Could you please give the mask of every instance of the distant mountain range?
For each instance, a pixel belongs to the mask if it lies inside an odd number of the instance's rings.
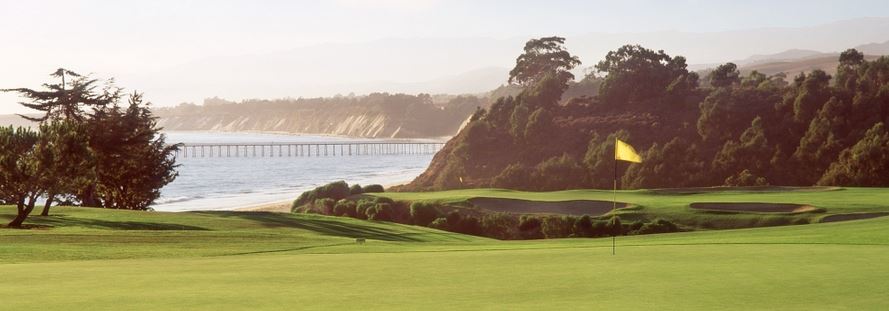
[[[822,70],[830,74],[835,74],[840,52],[831,52],[827,53],[812,50],[794,49],[790,49],[779,53],[762,55],[754,55],[742,60],[734,61],[740,66],[740,70],[745,74],[754,70],[766,74],[771,75],[783,72],[789,76],[818,69]],[[889,55],[889,41],[881,43],[872,43],[855,46],[854,48],[865,54],[866,60],[872,60],[884,55]]]

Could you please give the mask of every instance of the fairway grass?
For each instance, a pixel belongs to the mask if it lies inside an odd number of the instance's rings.
[[[889,306],[885,293],[889,285],[889,217],[819,224],[617,237],[617,255],[611,255],[611,239],[567,239],[520,241],[501,241],[397,224],[312,215],[225,212],[153,213],[58,207],[50,217],[33,216],[27,221],[39,228],[27,230],[0,229],[0,296],[4,309],[75,310],[152,310],[193,309],[197,310],[318,309],[362,310],[377,309],[430,310],[502,309],[513,310],[574,309],[615,310],[887,310]],[[757,201],[809,204],[830,210],[841,208],[857,211],[880,210],[880,205],[868,206],[886,197],[848,198],[849,206],[831,206],[829,200],[841,201],[837,194],[883,194],[877,190],[831,191],[834,197],[805,197],[799,201],[755,193]],[[752,202],[741,194],[718,194],[713,202]],[[668,209],[682,201],[671,196],[660,204],[646,203],[646,208]],[[10,219],[13,209],[0,207],[0,220]],[[582,191],[579,199],[603,199]],[[366,238],[366,244],[355,244],[355,238]],[[552,194],[527,194],[541,198]]]

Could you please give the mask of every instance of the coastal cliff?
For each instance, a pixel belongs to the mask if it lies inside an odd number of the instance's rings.
[[[303,99],[261,100],[250,100],[238,103],[230,102],[216,98],[206,100],[204,105],[183,104],[173,108],[156,108],[156,114],[160,117],[159,124],[167,130],[180,131],[216,131],[239,132],[247,131],[331,135],[371,138],[430,138],[454,135],[476,108],[483,105],[481,100],[475,97],[458,96],[442,100],[424,94],[416,95],[376,93],[365,96]]]

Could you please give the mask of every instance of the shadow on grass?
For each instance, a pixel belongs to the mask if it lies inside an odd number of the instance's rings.
[[[48,227],[80,227],[96,229],[129,230],[210,230],[205,228],[195,226],[169,223],[161,223],[130,221],[113,221],[94,219],[71,217],[61,214],[46,216],[31,216],[26,220],[26,224],[33,227],[44,229]],[[4,219],[0,221],[9,221]],[[10,215],[9,220],[12,220]]]
[[[265,227],[272,228],[278,228],[282,227],[295,228],[311,231],[326,235],[355,238],[364,238],[389,241],[419,242],[423,240],[411,236],[417,233],[407,233],[370,226],[352,223],[348,224],[334,219],[304,218],[297,218],[291,217],[287,214],[267,212],[225,212],[213,211],[211,212],[192,212],[196,214],[210,215],[221,217],[229,217],[245,219],[256,222]]]

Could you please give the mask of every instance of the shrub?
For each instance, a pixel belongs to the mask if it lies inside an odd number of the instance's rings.
[[[452,225],[452,230],[456,232],[465,234],[474,235],[482,235],[483,233],[482,227],[479,219],[473,216],[469,215],[465,215],[460,218],[459,222],[456,226]]]
[[[503,240],[512,239],[518,236],[515,232],[517,228],[518,222],[515,216],[505,213],[494,213],[485,215],[481,220],[480,224],[484,236],[490,237]]]
[[[451,212],[447,214],[446,218],[449,224],[459,224],[462,219],[462,218],[459,212],[455,211],[451,211]]]
[[[610,235],[608,221],[602,220],[597,220],[592,223],[592,236],[598,237],[602,236],[606,236]]]
[[[542,220],[541,231],[546,238],[562,238],[571,236],[573,232],[573,225],[575,221],[574,217],[568,216],[563,216],[559,217],[554,216],[550,217],[546,217]]]
[[[337,181],[320,187],[315,190],[318,196],[322,198],[330,198],[335,200],[339,200],[347,197],[351,194],[350,189],[347,183],[343,181]]]
[[[345,199],[337,201],[333,209],[333,215],[336,216],[356,217],[356,208],[357,204],[353,201]]]
[[[362,219],[368,219],[368,213],[369,209],[374,208],[376,204],[372,201],[362,199],[357,202],[356,207],[356,214],[357,218]]]
[[[367,211],[367,220],[387,221],[391,221],[393,219],[392,215],[393,213],[392,209],[392,205],[388,203],[377,203],[375,206]]]
[[[381,193],[385,191],[384,187],[382,185],[376,184],[373,184],[363,187],[363,193]]]
[[[373,205],[366,209],[364,219],[369,220],[376,220],[377,218],[378,209],[377,209],[376,205]]]
[[[641,229],[645,224],[643,221],[636,221],[629,224],[627,226],[627,230],[628,232],[637,231]]]
[[[593,228],[591,219],[589,215],[584,215],[581,217],[576,219],[573,225],[574,229],[574,235],[578,237],[593,237]]]
[[[362,188],[359,184],[354,184],[349,188],[351,196],[352,195],[356,195],[361,194],[364,192]]]
[[[307,204],[312,203],[317,199],[316,194],[314,190],[310,190],[302,193],[296,200],[294,200],[291,206],[291,211],[294,211],[303,206]]]
[[[319,199],[314,201],[312,210],[318,213],[326,215],[332,215],[335,202],[333,199],[327,198]]]
[[[293,202],[291,209],[293,210],[306,204],[312,203],[319,199],[329,198],[337,201],[347,197],[351,194],[348,184],[343,181],[339,181],[318,187],[312,190],[304,192]]]
[[[440,214],[434,203],[419,202],[415,202],[410,205],[410,215],[412,222],[416,225],[424,226],[428,226],[431,222],[438,218]]]
[[[518,227],[519,231],[522,238],[527,239],[539,239],[544,237],[544,236],[541,230],[542,222],[539,218],[534,216],[525,215],[521,217]]]
[[[440,218],[437,218],[429,224],[429,227],[438,229],[443,230],[448,230],[449,228],[449,224],[448,219],[443,217],[438,217]]]
[[[623,227],[619,216],[613,216],[608,223],[609,234],[612,235],[622,235],[623,233]]]
[[[637,233],[642,234],[667,233],[680,231],[679,230],[678,226],[671,222],[666,220],[660,219],[656,219],[655,221],[648,223],[643,224],[637,231]]]

